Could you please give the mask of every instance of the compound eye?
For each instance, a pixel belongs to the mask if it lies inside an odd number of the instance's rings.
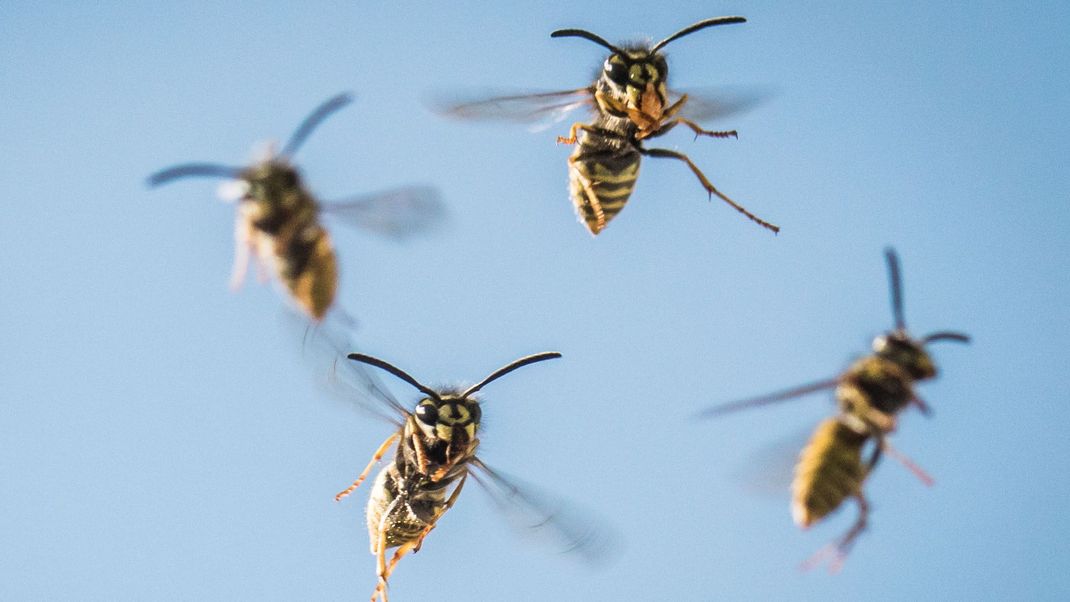
[[[470,421],[477,424],[480,422],[481,416],[481,409],[478,403],[473,403],[468,406],[470,417]]]
[[[438,419],[438,410],[435,405],[428,403],[422,403],[417,406],[415,413],[418,419],[425,424],[431,426],[435,425]]]
[[[610,80],[619,85],[626,85],[628,78],[628,67],[620,60],[615,61],[611,60],[615,57],[611,57],[604,62],[604,71],[606,75]]]

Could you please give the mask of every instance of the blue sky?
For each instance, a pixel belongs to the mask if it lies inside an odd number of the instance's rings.
[[[391,582],[394,599],[618,600],[797,599],[1064,599],[1069,595],[1070,487],[1066,361],[1070,331],[1070,171],[1070,10],[1064,3],[960,3],[937,9],[926,3],[869,4],[580,2],[519,8],[496,3],[379,3],[107,5],[0,4],[0,180],[5,183],[0,305],[0,568],[0,599],[364,599],[375,585],[360,494],[339,505],[331,497],[357,474],[390,428],[320,394],[279,323],[281,301],[269,285],[228,292],[233,210],[215,200],[215,182],[190,181],[149,192],[143,178],[159,168],[193,159],[242,164],[259,141],[284,138],[318,102],[347,89],[358,99],[317,131],[297,157],[314,191],[329,199],[413,182],[439,185],[452,217],[447,229],[401,246],[335,227],[343,302],[359,318],[363,351],[388,359],[429,383],[472,382],[517,356],[554,348],[565,358],[518,372],[487,387],[483,457],[494,466],[603,514],[626,542],[613,565],[596,571],[516,535],[479,489],[468,489],[419,553],[403,562]],[[784,229],[776,238],[706,196],[682,164],[647,159],[630,205],[596,240],[577,224],[566,196],[566,148],[553,144],[560,131],[445,121],[423,109],[420,97],[433,92],[572,88],[587,84],[604,52],[584,40],[550,40],[549,32],[566,26],[587,28],[612,41],[666,35],[701,18],[742,13],[750,22],[702,31],[669,47],[674,86],[756,86],[777,91],[752,111],[709,124],[741,132],[738,140],[698,140],[679,130],[657,142],[689,154],[719,188]],[[840,575],[798,572],[795,565],[850,525],[853,509],[804,534],[791,525],[786,495],[754,495],[740,478],[768,448],[811,428],[832,407],[820,397],[716,422],[691,420],[700,407],[833,375],[892,323],[881,249],[895,245],[903,261],[907,322],[916,334],[951,328],[973,334],[973,345],[933,347],[942,376],[921,389],[936,415],[907,415],[894,441],[937,478],[931,490],[889,461],[869,479],[873,522]],[[404,385],[393,388],[406,404],[416,399]]]

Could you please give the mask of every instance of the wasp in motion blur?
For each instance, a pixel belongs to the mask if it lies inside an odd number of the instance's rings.
[[[732,16],[707,19],[691,25],[652,45],[642,43],[618,47],[593,33],[578,29],[565,29],[552,32],[551,37],[581,37],[607,48],[611,53],[605,60],[598,79],[591,86],[569,91],[496,97],[447,107],[442,111],[449,117],[533,121],[548,118],[560,119],[569,111],[586,105],[597,113],[593,123],[573,123],[567,137],[558,137],[558,143],[579,144],[569,159],[569,192],[578,216],[592,234],[597,236],[621,210],[634,189],[642,156],[677,159],[687,164],[711,197],[715,195],[756,223],[776,233],[779,227],[759,218],[715,188],[687,155],[667,149],[645,148],[642,143],[646,139],[662,136],[681,123],[699,135],[720,138],[737,137],[736,131],[709,131],[697,124],[696,120],[725,115],[750,103],[746,101],[706,101],[693,95],[672,93],[667,87],[668,67],[662,49],[672,41],[708,27],[745,22],[743,17]]]
[[[149,177],[148,184],[153,187],[186,177],[215,177],[233,179],[219,190],[225,200],[238,201],[235,236],[236,248],[231,281],[232,290],[240,287],[248,269],[250,250],[254,255],[261,273],[269,269],[286,288],[293,301],[311,318],[318,321],[324,317],[334,302],[338,279],[337,261],[329,234],[320,221],[320,214],[327,213],[388,236],[402,237],[425,227],[438,219],[442,211],[436,190],[423,186],[404,187],[363,197],[355,197],[338,203],[320,204],[304,183],[299,171],[289,160],[316,128],[329,116],[353,101],[350,94],[340,94],[321,104],[301,123],[278,154],[269,149],[266,157],[245,168],[207,163],[187,163],[161,170]]]
[[[347,353],[350,362],[340,362],[333,367],[332,378],[345,381],[350,390],[358,390],[366,409],[391,420],[398,428],[379,447],[366,467],[350,486],[335,496],[340,501],[358,488],[379,461],[394,447],[394,458],[381,469],[373,483],[366,512],[371,552],[376,558],[378,581],[371,599],[387,601],[387,581],[402,557],[419,550],[424,540],[440,519],[454,504],[469,476],[482,486],[500,507],[523,519],[529,527],[550,527],[550,533],[570,551],[576,551],[596,560],[598,542],[604,542],[598,520],[571,513],[567,507],[525,489],[489,467],[476,455],[481,427],[481,402],[473,396],[486,385],[523,366],[560,357],[558,352],[544,352],[520,358],[495,371],[478,383],[465,389],[434,389],[424,385],[402,370],[380,359],[358,353]],[[410,384],[424,395],[410,412],[390,395],[367,366],[379,368]],[[395,550],[388,560],[387,551]]]
[[[927,344],[938,341],[969,342],[969,336],[956,332],[940,331],[915,340],[907,331],[903,311],[899,261],[893,249],[885,251],[888,266],[895,328],[873,340],[873,353],[856,361],[837,377],[763,396],[712,407],[700,413],[705,418],[738,410],[787,400],[834,387],[838,408],[837,415],[820,422],[800,454],[794,471],[791,512],[795,523],[804,529],[827,516],[849,498],[855,498],[859,507],[859,516],[850,529],[840,538],[816,554],[802,566],[808,568],[823,560],[829,554],[836,555],[830,567],[833,572],[839,570],[857,537],[866,528],[869,509],[863,490],[864,483],[884,452],[901,461],[927,484],[932,482],[928,476],[891,446],[887,436],[896,430],[899,413],[911,403],[928,416],[930,409],[914,390],[915,383],[936,377],[937,369],[926,349]],[[872,451],[863,459],[866,444],[872,444]]]

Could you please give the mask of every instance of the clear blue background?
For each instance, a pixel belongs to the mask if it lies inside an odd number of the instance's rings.
[[[360,495],[337,505],[331,497],[354,477],[390,428],[320,396],[278,323],[280,299],[269,285],[228,293],[233,209],[216,201],[212,181],[188,181],[150,192],[143,179],[158,168],[193,159],[242,164],[257,141],[284,138],[319,101],[346,89],[359,100],[320,128],[297,157],[314,189],[327,199],[412,182],[438,183],[453,213],[449,229],[400,247],[354,231],[334,230],[343,272],[341,299],[360,318],[363,347],[432,383],[471,382],[518,355],[557,348],[566,358],[516,373],[488,388],[483,456],[494,465],[605,514],[627,541],[614,564],[599,572],[515,536],[478,488],[467,490],[421,551],[401,564],[391,584],[395,600],[1010,599],[1065,599],[1070,596],[1067,341],[1070,330],[1070,170],[1070,7],[1059,1],[1019,9],[1005,2],[871,4],[578,2],[520,8],[498,3],[279,3],[69,4],[61,9],[30,2],[0,3],[0,237],[0,599],[364,599],[375,585]],[[776,238],[705,195],[680,163],[648,160],[628,208],[595,240],[577,224],[566,196],[566,148],[553,144],[563,127],[536,135],[514,126],[446,122],[423,109],[419,96],[433,90],[561,89],[585,85],[604,55],[593,43],[547,37],[557,27],[584,27],[612,40],[664,36],[704,17],[743,13],[750,23],[708,30],[672,44],[670,61],[676,86],[771,86],[779,92],[756,110],[709,125],[740,130],[740,140],[698,140],[679,130],[658,142],[689,153],[720,188],[784,229]],[[853,508],[805,534],[791,524],[785,495],[753,495],[739,472],[831,411],[822,397],[713,422],[690,419],[697,408],[835,374],[891,324],[882,247],[893,243],[903,259],[908,323],[917,334],[953,327],[973,334],[973,346],[933,346],[942,376],[921,388],[936,416],[906,415],[895,442],[937,477],[931,490],[889,461],[869,481],[873,520],[841,575],[797,572],[796,564],[850,525]]]

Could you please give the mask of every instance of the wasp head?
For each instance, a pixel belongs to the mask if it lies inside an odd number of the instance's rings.
[[[243,199],[265,199],[280,198],[301,187],[301,179],[297,168],[282,158],[276,158],[257,163],[243,170],[239,179],[245,183],[245,192],[242,196]]]
[[[660,123],[668,101],[667,79],[668,69],[665,57],[644,47],[612,53],[604,62],[602,72],[596,85],[603,109],[614,116],[630,118],[640,129],[648,129]]]
[[[745,18],[736,16],[707,19],[688,26],[655,44],[620,48],[591,32],[579,29],[565,29],[552,32],[550,37],[581,37],[609,49],[613,53],[604,61],[603,70],[596,85],[596,100],[602,110],[616,117],[627,118],[643,131],[648,132],[661,124],[668,100],[666,82],[668,72],[666,60],[659,50],[672,41],[711,26],[746,22]]]
[[[437,399],[429,397],[423,399],[414,410],[415,423],[427,441],[447,444],[456,449],[463,449],[474,439],[480,423],[481,413],[479,402],[473,399],[452,394],[443,394]]]
[[[873,350],[877,356],[892,362],[904,369],[913,379],[918,380],[936,377],[936,368],[931,358],[924,347],[924,341],[912,339],[905,331],[897,330],[875,338],[873,344]]]

